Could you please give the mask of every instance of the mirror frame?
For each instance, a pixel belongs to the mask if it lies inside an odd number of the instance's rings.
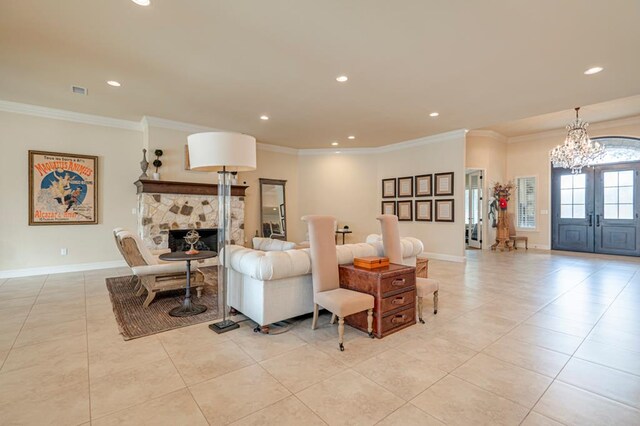
[[[271,179],[263,178],[259,178],[260,188],[260,215],[259,234],[263,237],[265,237],[263,227],[263,185],[278,185],[282,186],[283,196],[284,212],[285,210],[284,219],[284,237],[274,237],[270,236],[266,238],[280,239],[287,240],[287,234],[288,230],[287,219],[286,192],[286,180]]]

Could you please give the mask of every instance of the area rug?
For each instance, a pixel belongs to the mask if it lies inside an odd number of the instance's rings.
[[[218,298],[217,267],[200,268],[206,279],[201,298],[197,298],[196,291],[192,291],[192,299],[195,303],[204,305],[208,308],[204,313],[188,317],[172,317],[167,313],[172,309],[181,305],[185,295],[185,290],[177,290],[158,293],[152,303],[146,308],[142,307],[146,296],[146,292],[141,296],[135,296],[134,285],[130,284],[130,276],[106,278],[106,283],[110,297],[114,314],[121,333],[125,341],[195,324],[212,321],[220,318],[222,310]]]

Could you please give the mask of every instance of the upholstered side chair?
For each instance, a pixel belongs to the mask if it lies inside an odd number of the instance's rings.
[[[323,307],[332,313],[332,324],[336,315],[338,319],[338,339],[340,351],[344,351],[344,317],[367,310],[367,321],[369,337],[373,338],[373,317],[374,297],[371,295],[339,287],[339,276],[338,261],[334,237],[335,223],[335,217],[312,215],[301,218],[307,223],[309,231],[312,277],[314,296],[314,309],[312,325],[312,329],[316,329],[317,325],[319,306]]]
[[[138,235],[130,231],[120,230],[115,237],[117,246],[133,273],[140,281],[140,285],[135,295],[140,296],[147,290],[147,296],[143,304],[145,308],[152,302],[158,292],[184,288],[186,284],[186,277],[185,264],[181,262],[167,263],[161,263],[144,244]],[[201,295],[204,284],[204,275],[198,270],[196,265],[192,264],[191,286],[196,288],[198,299]]]
[[[385,214],[376,218],[380,221],[381,226],[384,250],[385,254],[391,263],[402,264],[402,254],[399,231],[398,220],[397,216]],[[438,299],[439,281],[434,279],[417,277],[416,280],[418,314],[420,323],[424,324],[423,315],[423,298],[433,296],[434,308],[434,314],[437,314],[438,308]]]

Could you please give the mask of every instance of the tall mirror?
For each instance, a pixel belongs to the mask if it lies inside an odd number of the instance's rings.
[[[280,180],[260,178],[260,194],[261,234],[263,237],[277,239],[286,240],[287,236],[286,231],[286,209],[285,188],[286,180]]]

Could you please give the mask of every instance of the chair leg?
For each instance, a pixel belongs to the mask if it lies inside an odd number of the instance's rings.
[[[144,294],[145,287],[140,283],[138,288],[136,292],[136,296],[142,296],[143,292]]]
[[[336,319],[336,315],[334,314],[332,314],[330,322],[330,324],[335,324]]]
[[[344,351],[343,339],[344,337],[344,318],[339,316],[338,321],[338,333],[339,347],[340,351]]]
[[[425,322],[422,315],[423,313],[423,298],[419,296],[418,295],[417,300],[418,315],[419,321],[420,323],[425,324]]]
[[[433,293],[434,309],[434,314],[437,314],[438,310],[438,290],[437,290]]]
[[[317,326],[318,314],[318,304],[315,304],[314,302],[314,310],[313,314],[312,327],[311,325],[312,330],[315,330]]]
[[[367,330],[370,338],[374,338],[373,329],[373,309],[369,309],[367,312]]]
[[[156,294],[156,292],[149,291],[145,300],[143,304],[143,307],[146,308],[149,306],[154,299]]]

